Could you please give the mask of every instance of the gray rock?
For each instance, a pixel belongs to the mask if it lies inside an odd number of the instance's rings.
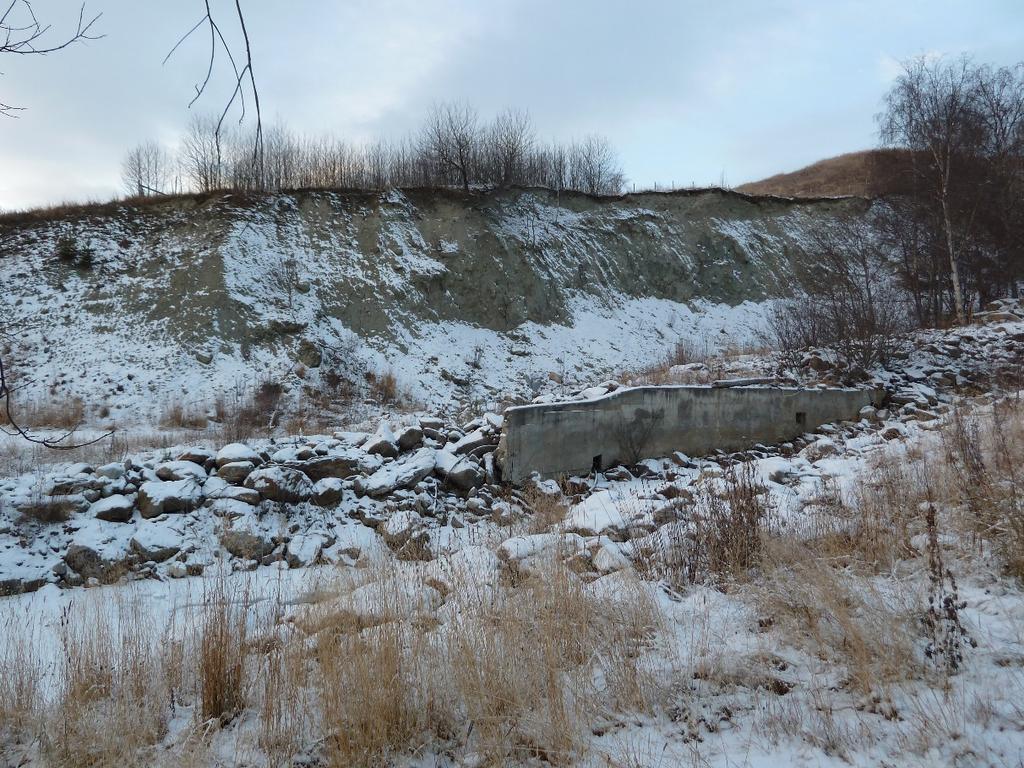
[[[273,543],[261,536],[250,532],[232,529],[228,529],[221,532],[220,541],[223,548],[236,557],[248,559],[259,559],[271,553],[274,548]]]
[[[173,481],[152,481],[144,483],[139,487],[138,505],[140,513],[144,518],[151,518],[166,513],[183,513],[188,512],[196,508],[202,503],[203,497],[201,486],[196,480],[190,478],[185,480]]]
[[[327,478],[347,478],[357,473],[359,469],[359,457],[354,451],[352,455],[334,455],[312,458],[306,461],[289,463],[287,466],[301,471],[313,481],[317,481]]]
[[[414,426],[408,426],[398,432],[396,436],[396,440],[398,447],[401,451],[407,451],[412,449],[419,445],[423,440],[424,434],[421,428]]]
[[[125,523],[130,521],[133,515],[135,507],[135,496],[113,495],[95,502],[89,507],[89,512],[98,519],[112,522]]]
[[[255,468],[254,462],[248,461],[237,461],[223,464],[217,469],[217,475],[225,481],[234,485],[242,484]]]
[[[245,480],[245,486],[258,491],[263,498],[273,501],[292,504],[307,501],[313,495],[313,484],[307,476],[298,470],[282,466],[271,466],[253,471]]]
[[[313,489],[312,502],[318,506],[323,507],[333,507],[340,503],[343,493],[343,482],[338,478],[330,477],[319,480],[314,484]]]

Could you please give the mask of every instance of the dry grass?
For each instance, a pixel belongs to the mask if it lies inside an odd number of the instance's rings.
[[[920,596],[901,591],[884,592],[872,582],[842,568],[813,549],[792,542],[774,541],[769,545],[761,580],[751,588],[752,600],[766,623],[782,630],[789,639],[818,658],[825,660],[837,671],[845,671],[844,685],[861,694],[884,690],[887,685],[923,674],[924,669],[916,645],[920,636],[920,616],[925,612]]]
[[[49,766],[109,766],[114,767],[146,765],[151,747],[165,736],[171,703],[169,681],[173,644],[152,625],[137,601],[121,600],[112,605],[95,602],[84,604],[74,618],[66,616],[60,627],[62,651],[54,703],[47,709],[38,734],[41,752]]]
[[[53,428],[67,430],[75,429],[83,423],[86,409],[84,401],[77,397],[58,400],[34,400],[22,401],[12,398],[11,411],[14,418],[22,428],[30,430],[42,428]],[[0,412],[0,424],[4,425],[8,423],[6,412]]]
[[[160,427],[172,429],[204,430],[208,424],[208,419],[205,411],[192,407],[188,407],[178,401],[166,405],[159,418]]]
[[[736,191],[754,195],[773,195],[789,197],[810,197],[852,195],[868,197],[905,192],[908,188],[911,157],[908,152],[901,150],[869,150],[844,154],[820,161],[794,172],[779,174],[760,181],[740,185]]]
[[[198,651],[199,699],[199,714],[204,722],[216,722],[222,725],[230,721],[243,710],[246,704],[247,684],[246,654],[251,603],[247,590],[229,590],[223,577],[216,577],[211,590],[204,596],[202,615],[196,647]]]
[[[371,371],[366,372],[365,376],[371,398],[375,401],[382,404],[398,404],[401,399],[401,394],[396,377],[391,370],[378,374]]]

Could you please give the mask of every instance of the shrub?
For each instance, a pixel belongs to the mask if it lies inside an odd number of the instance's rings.
[[[64,236],[58,240],[56,248],[56,255],[59,260],[66,263],[73,263],[78,259],[79,253],[79,248],[76,239],[70,236]]]

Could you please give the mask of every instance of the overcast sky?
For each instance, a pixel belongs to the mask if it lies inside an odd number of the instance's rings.
[[[979,60],[1002,64],[1024,59],[1024,0],[802,0],[300,0],[244,0],[265,120],[283,119],[299,132],[332,133],[355,140],[400,136],[417,123],[433,100],[463,100],[475,104],[483,116],[507,105],[529,108],[542,137],[567,140],[593,131],[607,135],[617,149],[630,184],[738,184],[876,143],[874,115],[901,59],[924,53],[972,54]],[[119,191],[120,161],[126,149],[150,137],[172,145],[189,119],[188,101],[205,68],[206,40],[197,36],[164,66],[161,59],[198,17],[201,0],[88,0],[87,8],[104,14],[96,26],[106,37],[45,58],[0,56],[0,102],[27,107],[18,119],[0,118],[0,207],[8,209],[64,200],[105,199]],[[37,16],[53,23],[55,35],[74,21],[70,0],[34,0]],[[213,111],[222,106],[229,72],[218,68],[214,87],[192,111]],[[229,27],[233,2],[213,0],[213,6]]]

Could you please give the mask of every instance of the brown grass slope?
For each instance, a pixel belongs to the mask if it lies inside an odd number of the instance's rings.
[[[879,150],[875,149],[849,153],[822,160],[794,172],[778,174],[762,180],[741,185],[735,189],[740,192],[752,195],[770,195],[799,198],[833,196],[855,196],[872,198],[906,192],[909,178],[910,154],[903,150]]]

